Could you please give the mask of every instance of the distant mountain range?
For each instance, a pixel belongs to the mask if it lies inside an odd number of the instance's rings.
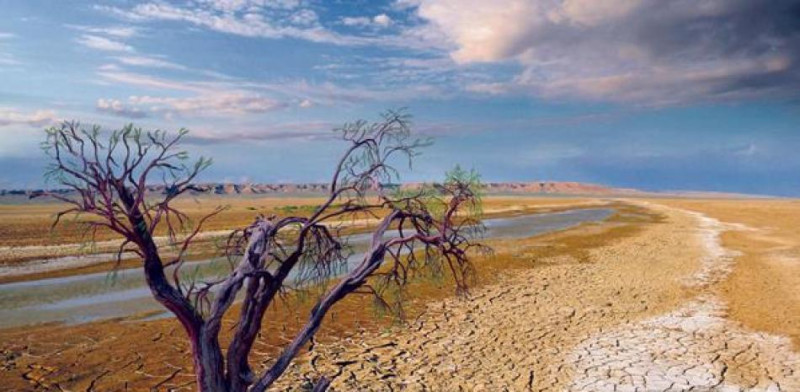
[[[486,192],[493,194],[542,194],[563,195],[632,196],[646,194],[635,189],[615,188],[601,185],[575,182],[560,182],[546,181],[544,182],[494,182],[486,183]],[[255,195],[304,194],[311,195],[328,193],[329,184],[319,183],[297,183],[269,184],[247,183],[240,184],[228,183],[204,183],[195,185],[196,189],[193,194],[224,195]],[[26,195],[33,193],[42,192],[42,190],[0,190],[0,196]],[[166,193],[166,187],[162,185],[155,185],[147,187],[150,192],[159,194]],[[406,189],[412,189],[420,187],[422,183],[409,183],[395,186]],[[70,194],[70,190],[56,190],[63,194]]]

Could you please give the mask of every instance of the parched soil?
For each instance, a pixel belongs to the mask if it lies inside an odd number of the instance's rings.
[[[725,300],[717,297],[717,288],[734,267],[735,254],[720,246],[718,235],[728,228],[716,220],[678,210],[650,205],[665,216],[661,223],[647,226],[641,233],[586,252],[583,258],[567,254],[538,259],[536,252],[520,252],[516,256],[530,259],[535,267],[507,275],[500,283],[484,288],[469,301],[447,300],[429,307],[429,312],[409,328],[382,335],[368,334],[352,341],[317,348],[292,370],[284,385],[289,390],[300,379],[313,379],[321,375],[337,375],[332,385],[338,390],[601,391],[800,391],[800,354],[793,349],[789,338],[755,331],[729,318]]]
[[[622,213],[605,223],[527,239],[495,241],[496,256],[475,261],[482,279],[467,299],[449,297],[448,282],[420,282],[411,287],[408,324],[397,325],[364,312],[370,301],[362,297],[350,298],[326,321],[319,340],[288,369],[277,390],[304,390],[322,375],[331,378],[336,391],[481,391],[800,391],[800,354],[792,342],[796,305],[791,278],[780,277],[793,271],[795,245],[788,231],[800,216],[800,206],[788,201],[759,201],[737,206],[724,201],[651,200],[620,209]],[[0,331],[4,357],[0,382],[12,390],[193,390],[191,368],[180,328],[174,320],[98,322],[79,326],[50,326]],[[263,369],[298,324],[308,305],[291,307],[273,309],[252,359],[257,369]]]
[[[736,253],[735,267],[727,278],[718,287],[721,296],[727,304],[730,318],[752,329],[790,337],[796,350],[800,350],[800,200],[721,200],[712,202],[691,200],[679,200],[661,201],[661,203],[705,214],[712,218],[729,223],[729,229],[721,234],[722,246]]]
[[[12,390],[87,390],[90,386],[95,390],[146,390],[150,388],[192,390],[193,377],[188,349],[181,327],[174,319],[149,321],[115,320],[72,326],[50,325],[0,330],[0,348],[3,354],[0,376],[0,382]],[[318,344],[356,338],[360,333],[385,329],[396,322],[392,317],[376,315],[370,298],[357,296],[349,298],[336,306],[324,324],[317,340]],[[257,342],[253,360],[257,363],[267,361],[291,338],[310,308],[310,302],[291,301],[278,304],[268,312],[261,339]],[[525,212],[529,209],[557,209],[569,206],[586,206],[608,203],[573,199],[548,200],[541,198],[531,199],[510,198],[487,203],[487,212],[493,214],[503,211]],[[449,297],[452,293],[452,285],[445,281],[419,281],[410,287],[406,310],[410,319],[414,318],[427,303]],[[520,263],[499,248],[497,257],[481,260],[477,264],[479,281],[477,285],[494,283],[498,272],[512,267],[529,268],[530,263]],[[564,245],[557,248],[579,253],[588,248],[598,245],[615,236],[627,235],[638,222],[626,223],[625,219],[614,219],[604,226],[612,227],[628,225],[612,233],[597,230],[583,246]],[[540,237],[543,240],[570,241],[572,231]],[[228,327],[233,327],[233,320],[229,319],[224,321]],[[538,240],[526,240],[533,244],[538,244]]]

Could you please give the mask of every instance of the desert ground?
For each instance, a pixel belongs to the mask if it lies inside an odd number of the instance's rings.
[[[616,210],[610,218],[532,237],[486,240],[496,253],[473,260],[479,276],[467,298],[455,298],[447,281],[421,281],[411,284],[404,321],[368,310],[370,298],[352,297],[337,306],[313,345],[289,368],[278,389],[302,390],[321,375],[333,377],[333,390],[530,391],[800,391],[800,239],[795,232],[800,223],[800,201],[784,199],[725,199],[488,197],[484,209],[490,217],[601,206]],[[122,391],[127,390],[193,390],[193,373],[180,327],[173,319],[126,318],[72,325],[50,324],[0,329],[0,348],[3,354],[0,382],[6,390]],[[114,267],[109,262],[89,262],[73,268],[49,268],[46,263],[30,263],[42,257],[81,256],[80,234],[65,228],[44,236],[56,206],[44,203],[22,212],[19,204],[0,205],[3,282],[82,274]],[[252,362],[264,367],[307,313],[310,303],[298,300],[280,304],[269,312]],[[296,210],[315,203],[315,199],[246,198],[226,201],[232,207],[206,229],[221,234],[250,220],[255,213],[283,213],[290,204]],[[198,215],[209,203],[195,203]],[[113,237],[98,237],[113,248]]]

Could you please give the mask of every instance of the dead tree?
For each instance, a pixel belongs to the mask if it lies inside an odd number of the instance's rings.
[[[142,261],[145,278],[154,298],[177,317],[190,339],[198,390],[205,391],[264,391],[272,385],[318,330],[326,314],[338,302],[352,293],[372,294],[383,305],[396,308],[402,304],[402,296],[389,297],[387,293],[401,293],[408,282],[418,273],[450,274],[458,293],[464,293],[473,272],[469,255],[481,246],[473,241],[479,227],[480,198],[477,192],[478,177],[458,168],[440,185],[421,186],[413,190],[391,190],[385,186],[398,178],[392,163],[399,159],[410,161],[428,141],[411,138],[408,116],[390,111],[378,123],[355,122],[338,130],[348,147],[334,169],[326,200],[308,216],[258,217],[252,225],[229,236],[226,252],[232,262],[229,274],[211,282],[183,278],[180,272],[190,246],[206,220],[222,211],[218,208],[191,225],[188,216],[171,202],[193,189],[194,178],[212,162],[204,158],[187,165],[187,153],[178,149],[184,130],[173,136],[158,131],[144,132],[131,126],[111,133],[107,140],[98,127],[86,131],[74,122],[50,129],[44,147],[52,162],[47,176],[74,192],[48,194],[72,206],[58,214],[55,224],[65,215],[74,214],[91,217],[82,221],[93,230],[108,229],[120,235],[123,240],[117,256],[133,251]],[[268,307],[288,291],[324,287],[305,324],[266,369],[257,373],[248,361]],[[344,223],[367,217],[372,217],[370,245],[357,262],[348,265],[347,237],[340,234]],[[228,350],[222,351],[220,335],[224,316],[236,320]],[[179,252],[168,260],[154,238],[162,230]],[[164,180],[163,193],[148,191],[151,181]]]

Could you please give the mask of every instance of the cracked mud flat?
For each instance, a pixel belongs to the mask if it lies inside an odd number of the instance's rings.
[[[188,391],[194,390],[192,369],[189,348],[181,328],[174,319],[135,319],[115,319],[75,325],[45,324],[0,330],[0,390],[28,391],[49,390],[84,391],[88,390],[103,391],[173,390]],[[382,330],[389,321],[376,316],[369,310],[371,299],[357,296],[339,303],[323,326],[318,342],[341,340],[341,336],[363,335],[364,331]],[[253,354],[254,364],[275,356],[297,328],[309,310],[311,303],[300,301],[293,305],[277,304],[265,322],[262,338],[258,341]],[[409,311],[416,315],[420,307],[436,298],[444,298],[452,294],[451,287],[445,281],[426,286],[422,292],[414,291],[411,301],[418,301]],[[516,198],[506,201],[490,200],[495,211],[508,203],[516,211],[530,211],[540,204],[541,200],[528,201]],[[551,207],[567,209],[576,204],[574,200],[567,200]],[[231,331],[235,320],[227,318],[225,331]],[[498,268],[506,268],[498,263],[491,263]],[[605,205],[609,201],[598,201]]]
[[[570,389],[588,391],[800,391],[800,354],[793,351],[789,338],[747,331],[740,324],[727,320],[727,306],[714,294],[706,293],[677,311],[588,339],[580,344],[573,353],[572,359],[576,364],[578,374]],[[724,224],[698,213],[690,212],[699,222],[699,235],[706,250],[700,269],[686,285],[707,289],[722,281],[731,270],[737,253],[724,249],[720,243],[720,233],[724,230],[747,230],[745,226]]]
[[[787,338],[750,331],[726,318],[726,306],[714,293],[714,285],[724,279],[734,264],[735,255],[721,247],[718,234],[723,230],[743,227],[725,227],[716,220],[694,213],[652,205],[668,218],[661,224],[652,225],[640,234],[594,250],[582,262],[569,255],[545,260],[546,267],[517,271],[504,278],[503,283],[482,289],[468,301],[450,300],[430,305],[427,313],[409,327],[380,335],[368,334],[337,344],[319,345],[288,371],[282,388],[292,391],[300,380],[313,380],[321,375],[334,376],[334,390],[541,391],[800,391],[800,357]]]
[[[714,298],[702,298],[675,312],[586,340],[578,346],[572,357],[576,364],[578,375],[569,389],[581,391],[800,391],[800,355],[792,351],[791,342],[786,338],[746,331],[736,324],[725,319],[725,307]]]
[[[305,381],[334,375],[333,389],[339,391],[573,391],[634,390],[755,391],[800,391],[796,384],[797,357],[786,339],[744,328],[726,315],[737,310],[727,296],[715,293],[741,271],[743,258],[733,259],[719,243],[719,226],[694,214],[655,205],[647,206],[663,215],[660,219],[598,225],[530,239],[507,240],[495,244],[503,274],[490,285],[475,289],[470,300],[446,299],[428,303],[426,312],[407,326],[378,331],[382,324],[352,326],[324,337],[289,369],[276,390],[304,390]],[[194,389],[187,346],[179,327],[168,319],[149,322],[102,323],[71,327],[42,327],[1,333],[0,390],[190,391]],[[264,341],[256,343],[253,360],[256,365],[275,355],[281,342]],[[269,325],[266,336],[282,333],[278,325]],[[789,221],[800,214],[800,208],[783,213]],[[332,327],[347,317],[340,307]],[[752,210],[758,213],[768,206],[757,206]],[[750,232],[728,231],[725,236]],[[753,249],[759,251],[764,247],[758,242]]]

